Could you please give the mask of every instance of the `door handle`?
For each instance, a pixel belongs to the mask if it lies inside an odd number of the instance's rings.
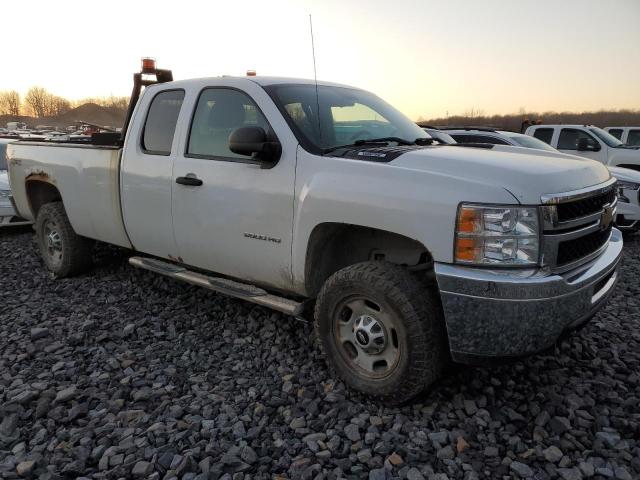
[[[190,186],[200,186],[204,183],[203,182],[202,180],[197,178],[195,175],[190,173],[185,176],[179,177],[176,178],[176,183],[178,184]]]

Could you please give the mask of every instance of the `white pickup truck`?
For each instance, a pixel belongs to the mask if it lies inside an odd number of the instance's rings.
[[[621,126],[619,127],[607,127],[603,129],[625,144],[631,146],[640,146],[640,126]]]
[[[9,145],[10,177],[17,209],[24,217],[36,220],[37,239],[45,265],[57,276],[77,274],[90,266],[93,239],[139,251],[130,264],[288,313],[303,316],[313,307],[316,337],[331,367],[350,387],[392,404],[407,401],[437,379],[449,359],[469,363],[533,353],[553,345],[561,334],[587,321],[604,303],[614,288],[622,246],[621,234],[612,224],[616,203],[616,185],[605,166],[556,153],[501,146],[479,148],[433,145],[423,130],[379,98],[366,91],[330,83],[270,77],[225,77],[178,81],[159,70],[158,83],[148,80],[140,98],[135,87],[124,137],[94,135],[94,146],[22,141]]]
[[[628,168],[634,170],[640,170],[640,146],[627,145],[601,128],[591,125],[535,125],[527,128],[525,134],[535,137],[564,153],[572,154],[595,160],[610,166]]]

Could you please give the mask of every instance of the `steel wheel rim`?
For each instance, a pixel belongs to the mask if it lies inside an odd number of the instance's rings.
[[[63,249],[62,238],[59,232],[59,227],[53,222],[47,219],[43,226],[43,239],[44,245],[43,245],[48,256],[51,261],[56,264],[61,262],[63,253]]]
[[[397,366],[401,356],[400,334],[399,327],[400,323],[393,312],[385,305],[364,296],[354,296],[345,299],[337,305],[332,323],[335,342],[342,357],[350,367],[366,377],[373,379],[380,379],[391,375]]]

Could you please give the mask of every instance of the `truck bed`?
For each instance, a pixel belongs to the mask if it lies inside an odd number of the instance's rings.
[[[66,212],[75,231],[80,235],[129,248],[131,247],[124,226],[121,211],[119,185],[120,159],[122,149],[114,146],[104,146],[70,143],[20,141],[9,144],[7,154],[13,196],[19,213],[24,218],[35,220],[35,211],[27,200],[26,189],[47,184],[56,188],[64,199]]]

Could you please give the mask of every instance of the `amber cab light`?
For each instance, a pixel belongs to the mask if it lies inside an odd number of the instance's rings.
[[[154,58],[146,57],[142,59],[142,73],[155,73],[156,67],[156,61]]]

